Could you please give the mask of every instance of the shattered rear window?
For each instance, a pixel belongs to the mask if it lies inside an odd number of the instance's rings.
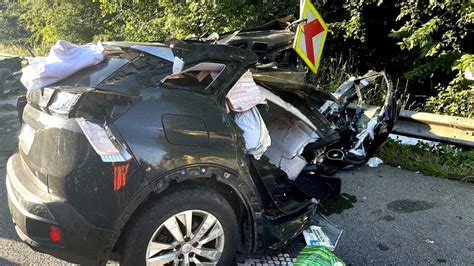
[[[162,79],[170,74],[172,70],[172,63],[164,59],[147,54],[141,54],[140,56],[126,65],[102,82],[99,86],[99,88],[117,91],[129,94],[137,94],[139,90],[146,88],[159,86],[161,79]]]
[[[52,87],[59,86],[88,87],[95,87],[104,80],[129,62],[129,60],[118,57],[110,57],[105,59],[101,63],[81,70],[74,74],[64,79],[59,81],[55,84],[52,85]]]

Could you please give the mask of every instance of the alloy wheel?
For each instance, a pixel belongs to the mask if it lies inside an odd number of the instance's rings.
[[[224,234],[224,230],[218,219],[210,213],[202,210],[187,210],[174,215],[163,222],[154,233],[148,245],[146,253],[146,261],[147,265],[216,265],[223,251],[225,239]]]

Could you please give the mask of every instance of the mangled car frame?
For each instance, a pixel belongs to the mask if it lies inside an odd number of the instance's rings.
[[[386,139],[397,115],[395,97],[389,85],[384,106],[368,115],[360,107],[351,113],[347,108],[350,102],[362,100],[364,91],[380,73],[372,72],[363,77],[350,79],[332,94],[321,91],[305,81],[304,65],[292,48],[294,33],[269,24],[257,29],[237,32],[211,40],[174,40],[168,45],[156,43],[104,43],[97,47],[104,56],[94,63],[49,84],[43,77],[23,81],[32,88],[18,102],[22,126],[18,152],[9,159],[7,167],[7,184],[10,209],[18,235],[34,249],[75,263],[103,263],[114,257],[125,265],[149,264],[166,265],[231,264],[237,254],[244,255],[282,247],[316,221],[318,199],[339,196],[341,180],[331,175],[335,169],[363,164]],[[59,43],[72,49],[71,43]]]

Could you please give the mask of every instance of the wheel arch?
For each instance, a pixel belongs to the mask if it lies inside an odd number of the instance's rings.
[[[123,236],[134,217],[144,210],[149,202],[155,200],[166,193],[171,193],[177,190],[188,187],[198,187],[208,189],[215,191],[225,198],[230,204],[239,220],[241,237],[240,241],[243,245],[239,248],[238,253],[245,254],[256,249],[258,233],[263,222],[261,218],[263,210],[259,196],[253,183],[249,184],[234,171],[225,167],[211,164],[202,164],[198,165],[190,165],[176,169],[161,176],[150,180],[150,186],[137,193],[133,206],[127,206],[127,209],[116,223],[120,233],[112,240],[113,247],[112,250],[114,254]],[[248,239],[248,235],[253,236]]]

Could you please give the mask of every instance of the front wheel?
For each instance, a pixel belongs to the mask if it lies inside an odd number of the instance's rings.
[[[239,229],[236,216],[230,204],[220,195],[214,191],[198,188],[182,188],[163,196],[141,208],[140,213],[130,222],[131,226],[127,230],[119,248],[120,261],[122,265],[227,265],[231,265],[239,242]]]

